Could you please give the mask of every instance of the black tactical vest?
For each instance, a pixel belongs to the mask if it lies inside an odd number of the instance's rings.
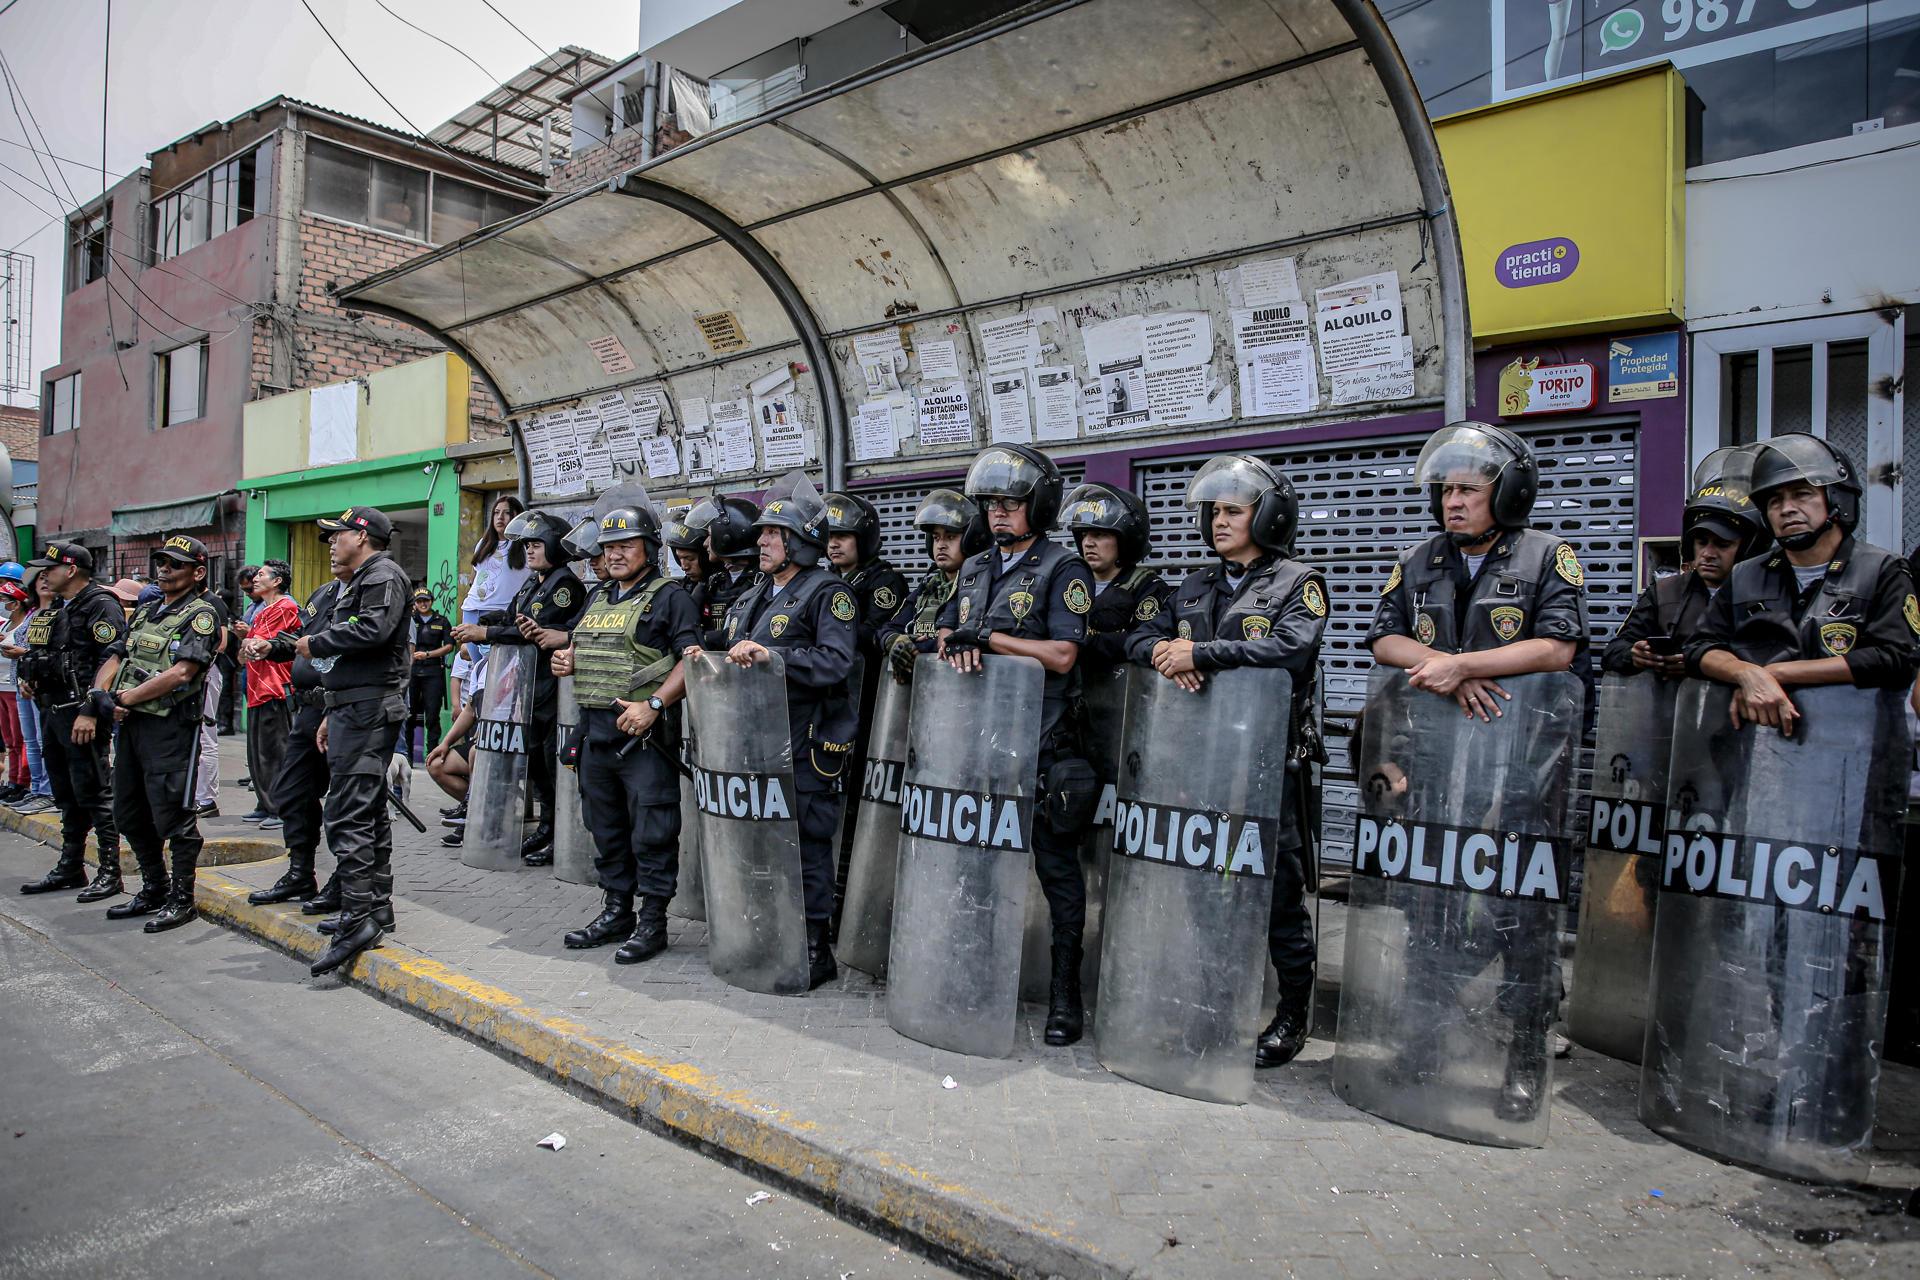
[[[1795,581],[1784,553],[1777,549],[1767,556],[1737,563],[1728,582],[1735,627],[1733,643],[1740,658],[1753,663],[1846,656],[1867,630],[1875,590],[1884,565],[1896,557],[1884,549],[1847,539],[1829,565],[1824,579],[1815,587],[1803,613],[1795,618]]]
[[[1449,567],[1449,544],[1445,534],[1429,539],[1405,553],[1400,561],[1414,640],[1443,653],[1481,652],[1532,637],[1539,585],[1550,571],[1562,538],[1528,528],[1501,535],[1465,596],[1465,617],[1459,617],[1456,581]],[[1507,555],[1498,554],[1503,545],[1510,549]]]

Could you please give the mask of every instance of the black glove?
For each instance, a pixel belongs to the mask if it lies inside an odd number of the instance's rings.
[[[93,688],[89,692],[90,715],[102,721],[112,721],[117,705],[114,695],[105,689]]]
[[[903,634],[896,637],[889,648],[888,655],[894,677],[901,684],[909,683],[918,654],[913,641],[907,636]]]
[[[945,649],[949,653],[964,649],[981,649],[985,647],[985,637],[979,632],[972,629],[958,629],[948,634],[945,641]]]

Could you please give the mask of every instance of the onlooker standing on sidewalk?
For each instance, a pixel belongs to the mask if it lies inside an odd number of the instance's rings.
[[[406,755],[414,760],[412,740],[414,726],[421,726],[421,753],[429,752],[439,739],[446,684],[446,656],[454,650],[451,623],[434,609],[431,592],[421,587],[413,593],[413,613],[409,620],[411,657],[408,691],[409,718],[406,729]]]
[[[236,666],[228,656],[228,646],[233,643],[230,608],[217,592],[205,591],[204,597],[215,609],[219,624],[214,646],[215,661],[205,669],[205,696],[201,720],[199,759],[195,776],[197,817],[219,817],[217,801],[219,782],[219,754],[218,743],[223,695],[227,682],[225,667]]]
[[[255,782],[256,804],[245,820],[259,822],[264,831],[283,826],[272,798],[273,782],[279,775],[291,722],[290,683],[291,663],[260,659],[245,662],[247,710],[247,754],[249,775]],[[268,560],[256,571],[251,582],[254,602],[247,612],[248,621],[233,628],[248,638],[269,641],[281,632],[298,629],[301,624],[299,607],[285,591],[291,580],[291,566],[284,561]]]
[[[29,814],[43,812],[53,807],[53,789],[42,753],[41,738],[42,717],[34,698],[29,694],[16,699],[30,780],[30,791],[24,798],[7,804],[17,812]],[[7,622],[5,639],[0,652],[15,661],[27,655],[28,627],[36,617],[54,608],[56,599],[49,579],[36,571],[26,578],[25,585],[31,599],[31,607],[13,613]]]
[[[29,794],[29,775],[27,757],[17,709],[17,684],[14,660],[0,649],[0,739],[7,753],[7,783],[0,791],[0,804],[22,799]],[[17,563],[0,564],[0,597],[13,617],[23,614],[29,597],[18,579],[9,575],[6,570],[21,571]]]
[[[476,625],[483,614],[507,609],[528,577],[523,544],[503,538],[507,525],[525,509],[523,504],[511,494],[503,494],[494,500],[486,528],[472,554],[473,581],[461,604],[461,623]],[[463,706],[472,686],[476,684],[487,645],[466,643],[458,652],[453,672],[453,708],[456,715]]]

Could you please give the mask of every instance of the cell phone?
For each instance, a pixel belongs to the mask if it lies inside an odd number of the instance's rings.
[[[1678,656],[1682,650],[1681,642],[1673,634],[1649,636],[1647,642],[1651,651],[1660,656]]]

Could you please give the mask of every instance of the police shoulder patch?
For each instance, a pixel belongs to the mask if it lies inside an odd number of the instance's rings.
[[[94,625],[91,631],[96,642],[103,644],[112,643],[115,638],[116,634],[112,624],[106,621],[98,621]],[[1913,597],[1909,596],[1909,604]]]
[[[1262,616],[1250,616],[1242,619],[1242,630],[1244,638],[1249,641],[1255,641],[1266,638],[1271,632],[1271,620]]]
[[[211,635],[214,631],[216,626],[214,614],[209,608],[198,612],[191,622],[191,627],[194,632],[203,636]]]
[[[1845,657],[1854,647],[1858,632],[1852,623],[1834,622],[1821,626],[1819,634],[1822,647],[1830,656]]]
[[[1143,621],[1150,620],[1160,612],[1160,605],[1158,599],[1150,594],[1142,598],[1136,606],[1135,615],[1136,620]]]
[[[1577,587],[1584,585],[1584,572],[1572,547],[1563,542],[1557,549],[1554,556],[1554,566],[1557,573],[1570,584]]]
[[[561,586],[553,593],[552,603],[555,608],[564,609],[571,603],[572,596],[571,589],[565,586]]]
[[[852,595],[845,590],[835,592],[830,603],[830,610],[834,617],[844,622],[852,622],[856,615],[856,607]]]
[[[1077,579],[1069,583],[1063,594],[1063,601],[1070,612],[1080,615],[1089,614],[1091,607],[1091,598],[1085,583]]]
[[[1903,615],[1910,629],[1916,636],[1920,636],[1920,602],[1913,593],[1908,593],[1903,604]]]
[[[1512,606],[1498,606],[1490,611],[1489,619],[1499,639],[1504,642],[1510,642],[1517,637],[1524,623],[1525,615],[1520,608]]]
[[[771,635],[776,638],[782,636],[790,621],[789,615],[783,614],[777,614],[769,621],[769,630]]]
[[[895,609],[899,602],[898,596],[891,588],[883,586],[875,590],[872,597],[875,604],[882,609],[889,610]]]
[[[1313,579],[1308,579],[1303,586],[1302,593],[1303,602],[1308,611],[1316,617],[1325,618],[1328,610],[1326,600],[1319,582]]]
[[[1386,583],[1382,590],[1382,595],[1388,594],[1401,584],[1403,576],[1402,566],[1396,562]]]

